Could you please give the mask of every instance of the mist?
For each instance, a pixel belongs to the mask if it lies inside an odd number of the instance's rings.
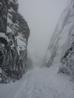
[[[33,59],[34,58],[38,63],[41,58],[42,60],[45,54],[46,54],[47,48],[49,44],[49,42],[55,28],[59,18],[62,12],[65,8],[67,5],[68,0],[19,0],[19,11],[23,16],[28,23],[30,30],[30,35],[28,49],[29,52]]]

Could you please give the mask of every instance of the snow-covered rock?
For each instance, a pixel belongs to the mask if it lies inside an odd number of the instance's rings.
[[[19,0],[0,0],[0,45],[1,43],[0,48],[1,48],[0,51],[0,59],[1,57],[0,62],[1,62],[0,65],[0,69],[2,69],[2,73],[0,73],[1,74],[0,78],[1,77],[3,82],[4,81],[7,79],[3,77],[7,76],[5,77],[9,78],[15,78],[15,80],[18,76],[19,78],[22,77],[23,73],[27,72],[25,71],[27,67],[26,68],[27,64],[27,50],[28,40],[30,32],[29,27],[27,23],[23,17],[23,16],[18,13],[18,5],[17,1]]]
[[[47,66],[49,66],[53,64],[53,65],[56,64],[60,64],[60,66],[65,66],[65,67],[70,70],[68,70],[71,75],[74,71],[72,68],[73,68],[74,63],[73,63],[74,57],[70,55],[73,54],[74,50],[74,43],[73,45],[74,41],[74,0],[71,0],[71,1],[67,7],[62,14],[59,21],[58,25],[57,25],[52,37],[50,41],[50,43],[48,49],[46,58]],[[63,65],[62,60],[62,59],[65,61]],[[73,64],[71,64],[72,62]]]

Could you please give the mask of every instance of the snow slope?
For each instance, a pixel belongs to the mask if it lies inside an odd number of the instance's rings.
[[[71,81],[70,82],[68,77],[65,77],[65,75],[59,74],[57,74],[57,67],[54,66],[49,69],[45,68],[35,68],[32,70],[28,72],[27,73],[23,78],[23,79],[15,83],[5,84],[0,84],[0,98],[74,98],[74,85]]]

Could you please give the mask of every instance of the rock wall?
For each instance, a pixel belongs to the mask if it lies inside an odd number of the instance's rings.
[[[27,50],[28,40],[30,32],[30,31],[29,27],[27,23],[21,14],[19,14],[18,9],[18,4],[17,0],[0,0],[0,6],[1,4],[0,8],[1,6],[0,11],[1,12],[0,19],[0,57],[3,59],[0,59],[0,60],[4,61],[0,63],[0,69],[2,70],[0,74],[0,77],[2,81],[7,81],[9,79],[20,79],[25,72],[26,72],[27,64]]]
[[[48,49],[46,58],[47,58],[46,60],[47,66],[55,65],[59,65],[60,67],[60,72],[61,70],[65,73],[67,73],[72,75],[74,72],[74,0],[71,0],[70,4],[69,4],[65,10],[63,12],[60,18],[58,25],[57,25],[53,35],[50,41],[50,43]]]

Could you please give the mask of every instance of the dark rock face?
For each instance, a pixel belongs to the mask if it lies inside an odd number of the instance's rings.
[[[7,18],[6,20],[7,12],[7,2],[4,0],[0,0],[0,32],[6,32],[6,26]]]
[[[8,82],[10,80],[16,80],[20,79],[25,72],[27,64],[26,61],[27,63],[27,48],[28,40],[30,32],[27,22],[24,20],[23,16],[21,16],[18,12],[18,5],[17,0],[0,0],[0,14],[1,12],[0,19],[0,78],[1,82]]]

